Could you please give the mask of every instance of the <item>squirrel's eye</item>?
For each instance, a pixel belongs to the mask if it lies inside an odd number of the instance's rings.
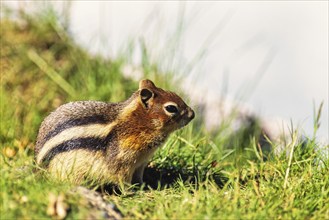
[[[165,106],[166,111],[170,113],[177,113],[178,111],[177,107],[173,105],[169,105]]]

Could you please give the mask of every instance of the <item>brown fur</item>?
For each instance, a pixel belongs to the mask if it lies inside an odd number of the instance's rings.
[[[92,101],[82,101],[69,103],[59,107],[44,120],[40,128],[37,140],[35,152],[38,164],[45,166],[42,161],[52,151],[54,156],[50,157],[49,165],[45,167],[50,171],[52,176],[61,180],[68,180],[72,182],[79,183],[85,180],[92,181],[99,184],[108,183],[121,183],[142,182],[143,171],[148,161],[155,151],[165,140],[170,133],[188,124],[194,117],[194,113],[192,109],[186,105],[184,101],[174,93],[166,91],[156,87],[150,80],[142,80],[137,91],[126,101],[119,103],[108,103]],[[106,151],[94,148],[98,142],[95,142],[95,146],[83,146],[83,138],[92,138],[92,140],[106,137],[111,134],[114,137],[107,144]],[[64,151],[57,148],[61,144],[65,147],[65,141],[76,140],[82,137],[79,148],[71,145]],[[164,105],[169,102],[178,107],[178,112],[173,114],[165,110]],[[95,121],[83,121],[95,116],[100,117]]]

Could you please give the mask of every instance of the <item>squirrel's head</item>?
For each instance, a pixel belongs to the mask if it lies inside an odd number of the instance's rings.
[[[194,118],[195,114],[194,112],[179,96],[172,92],[163,90],[163,89],[156,87],[154,83],[150,80],[144,79],[139,82],[139,89],[137,92],[138,106],[139,104],[138,112],[149,120],[150,124],[153,127],[164,132],[169,133],[186,125]]]

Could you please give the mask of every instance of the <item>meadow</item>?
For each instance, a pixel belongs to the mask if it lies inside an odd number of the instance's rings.
[[[314,136],[306,139],[302,142],[298,140],[298,130],[291,129],[291,140],[284,146],[290,151],[278,154],[262,152],[258,145],[260,131],[257,127],[241,129],[233,133],[229,119],[214,131],[210,132],[205,129],[200,112],[196,111],[196,119],[184,129],[174,133],[152,159],[145,173],[145,186],[116,193],[105,193],[104,198],[110,203],[115,205],[125,218],[130,219],[329,219],[329,157],[318,149],[316,131],[321,121],[321,108],[314,110]],[[32,15],[22,11],[15,14],[4,8],[1,23],[1,101],[0,154],[1,168],[0,219],[32,219],[51,218],[81,219],[92,218],[102,219],[107,217],[70,190],[73,186],[47,178],[47,172],[36,166],[33,152],[38,128],[44,117],[60,105],[73,100],[99,100],[113,102],[125,100],[138,88],[138,82],[124,76],[122,70],[130,60],[132,55],[129,48],[113,61],[89,54],[74,42],[67,29],[52,10],[45,10]],[[184,92],[179,88],[183,77],[173,77],[176,73],[159,71],[157,64],[152,62],[147,54],[148,48],[144,47],[142,67],[144,78],[152,79],[159,86],[184,96]],[[67,211],[63,217],[49,213],[49,203],[52,197],[61,197]],[[328,145],[321,148],[329,151]],[[275,150],[276,144],[270,143]]]

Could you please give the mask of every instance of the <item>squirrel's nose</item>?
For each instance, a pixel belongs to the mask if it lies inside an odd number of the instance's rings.
[[[191,120],[195,117],[195,113],[194,112],[191,108],[188,108],[188,114],[187,115],[190,120]]]

